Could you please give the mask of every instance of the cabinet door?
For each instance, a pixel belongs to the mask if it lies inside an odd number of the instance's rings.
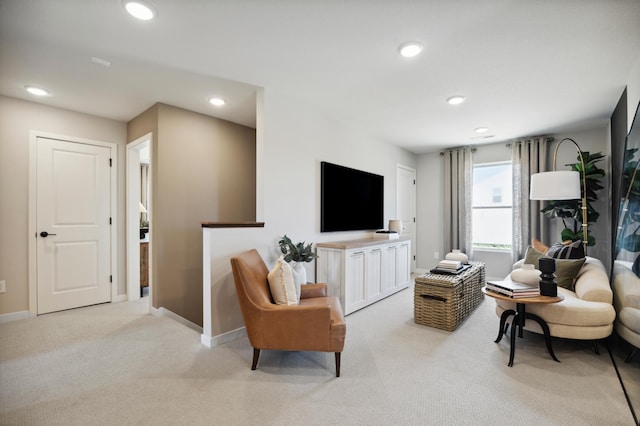
[[[396,270],[397,262],[397,246],[393,245],[384,247],[384,253],[382,267],[383,273],[383,277],[382,292],[385,294],[389,294],[395,291],[396,286],[397,274]]]
[[[366,294],[365,277],[366,273],[365,252],[363,251],[349,252],[346,257],[346,272],[345,295],[345,314],[350,313],[366,305]]]
[[[397,254],[396,281],[396,285],[403,288],[409,285],[411,279],[410,272],[411,252],[410,245],[408,242],[402,244],[397,247]]]
[[[379,298],[382,292],[382,248],[371,248],[366,254],[366,292],[365,297],[368,303],[376,299]]]
[[[335,296],[339,297],[343,306],[344,306],[344,295],[342,279],[342,262],[343,252],[339,250],[335,250],[320,248],[317,250],[318,254],[318,258],[316,262],[316,279],[318,283],[327,283],[327,294],[330,296]]]

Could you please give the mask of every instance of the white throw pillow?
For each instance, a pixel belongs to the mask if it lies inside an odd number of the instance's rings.
[[[281,256],[277,261],[275,267],[268,273],[268,280],[272,296],[276,304],[293,305],[299,304],[291,266]]]

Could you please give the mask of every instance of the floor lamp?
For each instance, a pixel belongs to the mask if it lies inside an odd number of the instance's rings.
[[[588,238],[587,223],[587,203],[586,196],[587,192],[585,166],[582,152],[578,144],[573,139],[565,138],[559,142],[554,151],[553,164],[553,171],[537,173],[531,176],[530,191],[530,200],[563,200],[582,199],[582,217],[583,241],[585,256],[587,253]],[[581,196],[581,190],[580,173],[576,171],[556,171],[556,164],[558,148],[565,141],[571,141],[575,146],[578,152],[582,169],[582,186],[583,190]]]

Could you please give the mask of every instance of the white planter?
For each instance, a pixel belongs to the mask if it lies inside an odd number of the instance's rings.
[[[299,262],[291,261],[290,265],[292,269],[293,277],[296,288],[298,299],[300,299],[300,289],[302,285],[307,283],[307,272],[303,262]]]

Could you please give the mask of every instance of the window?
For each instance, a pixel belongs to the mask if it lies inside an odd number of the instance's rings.
[[[511,162],[500,162],[474,165],[473,174],[472,230],[472,243],[474,248],[484,248],[510,250],[512,242],[512,167]]]

